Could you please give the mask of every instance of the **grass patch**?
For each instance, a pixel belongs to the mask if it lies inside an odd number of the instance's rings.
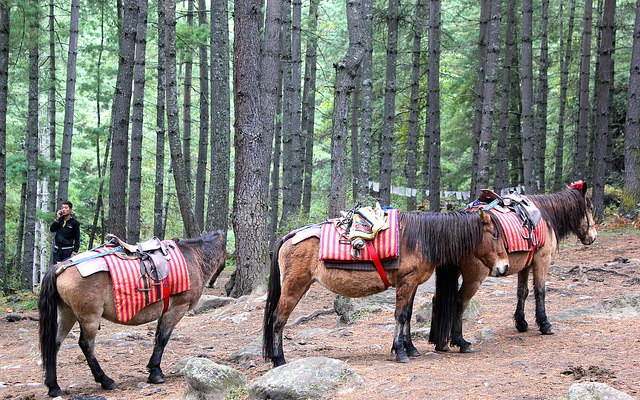
[[[16,313],[29,311],[33,311],[37,309],[37,303],[38,299],[36,294],[32,292],[28,291],[19,291],[19,292],[6,296],[0,297],[0,311],[10,313],[14,312]]]

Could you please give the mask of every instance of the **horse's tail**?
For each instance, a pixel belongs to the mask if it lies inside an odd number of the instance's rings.
[[[429,341],[435,344],[437,350],[445,349],[451,337],[452,328],[457,314],[457,300],[459,269],[456,264],[447,263],[439,266],[436,270],[436,283],[435,292],[432,305],[432,317]]]
[[[47,271],[42,280],[40,287],[40,294],[38,302],[39,318],[39,340],[43,370],[47,371],[46,376],[51,376],[50,372],[55,372],[56,365],[57,351],[58,311],[58,303],[60,299],[56,283],[57,279],[56,274],[56,267],[54,266]]]
[[[281,290],[279,258],[280,248],[289,237],[283,237],[274,244],[271,256],[271,267],[268,288],[268,292],[263,323],[263,347],[262,351],[264,359],[268,361],[273,356],[274,348],[274,324],[277,317],[276,311],[281,295]]]

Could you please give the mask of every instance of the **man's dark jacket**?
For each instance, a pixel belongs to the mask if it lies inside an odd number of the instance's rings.
[[[55,245],[60,248],[73,247],[73,252],[78,254],[80,243],[80,223],[72,216],[66,223],[63,218],[56,220],[51,224],[50,229],[51,232],[56,232],[55,237]]]

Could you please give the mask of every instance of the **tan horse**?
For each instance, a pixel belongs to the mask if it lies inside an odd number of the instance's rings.
[[[536,249],[531,256],[528,251],[513,252],[509,254],[509,269],[504,275],[518,274],[517,304],[514,316],[516,329],[520,332],[528,331],[528,324],[525,318],[524,305],[529,292],[528,285],[529,273],[533,272],[533,282],[536,305],[536,322],[541,333],[547,335],[553,333],[546,314],[545,300],[546,290],[546,280],[553,254],[558,251],[558,243],[571,233],[575,233],[584,245],[591,245],[596,239],[597,235],[593,214],[593,206],[591,200],[586,194],[586,184],[580,182],[560,192],[549,194],[527,196],[540,210],[548,228],[546,245]],[[473,352],[472,345],[463,338],[462,329],[462,318],[466,308],[488,273],[487,268],[479,268],[468,259],[459,264],[459,271],[448,278],[437,276],[441,283],[437,288],[434,303],[434,310],[431,331],[433,341],[446,344],[435,347],[442,352],[448,350],[447,343],[451,337],[450,345],[459,346],[461,352]],[[455,310],[444,311],[437,308],[439,304],[451,304],[448,298],[453,296],[458,305]],[[459,273],[463,279],[461,287],[457,287]],[[439,321],[437,317],[444,318]]]
[[[414,299],[418,286],[429,278],[438,265],[450,262],[460,263],[467,258],[478,260],[488,270],[493,270],[496,275],[504,273],[509,268],[505,245],[489,213],[457,213],[439,214],[399,213],[400,239],[399,269],[387,271],[389,283],[396,288],[396,308],[395,312],[396,326],[392,348],[398,362],[409,362],[409,358],[421,355],[411,340],[410,323]],[[292,311],[313,283],[317,282],[332,292],[348,297],[364,297],[384,291],[386,287],[376,271],[360,271],[326,268],[323,261],[318,261],[319,238],[311,237],[293,245],[289,235],[281,239],[274,248],[263,328],[263,356],[277,366],[285,363],[282,340],[284,327]]]
[[[94,341],[102,318],[117,323],[110,273],[106,272],[99,272],[83,278],[75,267],[70,267],[56,277],[56,268],[50,268],[43,279],[38,306],[40,313],[40,345],[46,384],[49,396],[55,397],[63,394],[57,382],[56,364],[58,352],[63,341],[77,321],[80,327],[79,345],[83,352],[96,382],[100,383],[103,388],[109,390],[117,388],[115,382],[104,373],[94,354]],[[147,366],[149,372],[148,383],[163,383],[164,377],[160,365],[163,352],[175,326],[189,310],[197,304],[207,282],[218,277],[225,265],[225,238],[223,231],[204,232],[200,238],[175,240],[186,261],[190,282],[190,290],[170,296],[167,310],[163,313],[164,301],[149,304],[125,324],[138,325],[157,320],[154,349]]]

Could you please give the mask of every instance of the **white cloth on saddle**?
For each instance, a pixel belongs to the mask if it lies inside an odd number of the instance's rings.
[[[98,272],[108,272],[109,269],[103,257],[97,257],[82,262],[75,265],[77,269],[81,276],[86,277]],[[72,262],[90,257],[95,257],[96,253],[93,251],[88,251],[75,255],[68,261]]]

